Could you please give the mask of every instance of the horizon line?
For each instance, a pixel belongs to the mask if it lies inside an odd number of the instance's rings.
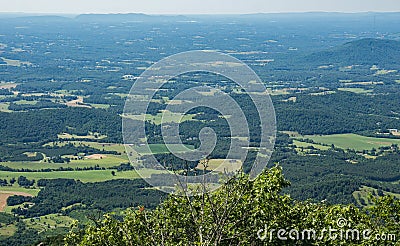
[[[19,15],[17,14],[24,15],[68,15],[99,14],[105,15],[128,14],[139,14],[153,16],[176,16],[183,15],[194,16],[205,15],[203,16],[210,15],[257,15],[280,14],[325,14],[369,14],[367,13],[376,14],[381,14],[400,13],[400,9],[395,11],[350,11],[299,11],[277,12],[260,12],[238,13],[155,13],[133,12],[82,12],[78,13],[68,12],[1,12],[0,10],[0,15]]]

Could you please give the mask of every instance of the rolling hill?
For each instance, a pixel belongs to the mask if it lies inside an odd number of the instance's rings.
[[[394,66],[392,65],[400,66],[400,41],[366,38],[346,43],[328,50],[313,53],[305,57],[305,61],[311,63],[315,63],[317,60],[319,65],[335,64],[342,65],[369,65]]]

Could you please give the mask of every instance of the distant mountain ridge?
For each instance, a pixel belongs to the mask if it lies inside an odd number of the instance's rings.
[[[192,19],[182,15],[149,15],[140,13],[114,14],[86,14],[74,15],[42,14],[32,14],[16,13],[14,14],[0,13],[0,19],[5,20],[19,21],[23,21],[44,22],[48,21],[51,22],[57,21],[58,22],[62,21],[65,22],[86,22],[107,23],[111,23],[136,22],[149,22],[153,21],[157,22],[180,21],[186,21]]]
[[[384,39],[367,38],[345,43],[340,46],[335,47],[328,50],[317,52],[310,55],[306,56],[305,60],[308,62],[317,62],[322,65],[332,64],[349,65],[356,65],[354,64],[363,65],[394,65],[392,64],[400,65],[400,41]]]
[[[53,15],[39,15],[35,16],[19,16],[14,18],[18,20],[26,21],[47,22],[66,22],[71,21],[71,18],[63,16]]]
[[[168,21],[172,20],[173,21],[185,20],[189,19],[185,16],[181,15],[150,15],[139,13],[128,13],[126,14],[82,14],[75,17],[75,20],[79,21],[88,22],[118,22],[141,21]]]

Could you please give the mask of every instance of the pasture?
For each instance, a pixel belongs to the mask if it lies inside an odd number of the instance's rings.
[[[15,169],[21,169],[38,170],[47,169],[56,170],[60,168],[88,168],[97,166],[107,168],[120,165],[122,163],[128,162],[128,159],[126,155],[103,155],[102,158],[91,158],[85,157],[84,159],[78,160],[71,159],[70,163],[50,163],[42,161],[38,162],[2,162],[2,166],[9,167]],[[70,158],[74,156],[72,156],[64,156]]]
[[[378,195],[378,190],[374,188],[366,186],[362,186],[359,190],[353,192],[353,194],[352,194],[354,198],[357,202],[357,204],[367,206],[373,205],[373,201],[371,200],[369,196],[374,193],[375,197],[377,193]],[[398,199],[400,199],[400,194],[393,193],[389,192],[383,191],[383,194],[388,195],[390,195],[395,197]],[[363,202],[361,201],[362,199],[363,201]]]
[[[352,149],[360,151],[365,150],[370,150],[374,147],[376,149],[383,146],[391,146],[392,144],[396,144],[400,145],[400,139],[378,138],[371,137],[367,137],[355,134],[336,134],[332,135],[307,135],[303,138],[308,138],[313,140],[315,142],[329,145],[334,144],[336,147],[344,149]]]
[[[64,171],[42,172],[16,172],[0,171],[0,178],[9,180],[14,177],[16,179],[20,176],[26,176],[29,180],[50,179],[59,179],[57,178],[72,179],[79,180],[83,182],[101,182],[113,179],[133,179],[140,178],[135,170],[129,171],[119,172],[115,172],[115,176],[112,175],[112,170],[88,170],[86,171]],[[141,174],[145,177],[150,177],[150,175],[158,171],[147,169],[142,169]]]
[[[4,186],[0,187],[0,192],[7,193],[25,193],[29,194],[33,196],[35,196],[39,193],[40,189],[29,188],[25,188],[21,187],[16,184],[12,185],[14,186]]]
[[[87,146],[100,150],[111,151],[115,151],[119,153],[124,154],[125,152],[125,148],[123,144],[109,143],[104,143],[85,141],[64,141],[60,142],[56,142],[56,143],[51,142],[44,145],[45,146],[55,146],[53,145],[63,146],[71,143],[76,146],[83,145]]]
[[[107,109],[111,106],[108,104],[90,104],[90,106],[92,106],[93,108],[106,109]]]
[[[293,144],[297,146],[295,147],[302,148],[306,148],[310,146],[314,147],[316,149],[322,150],[326,150],[330,148],[330,147],[318,144],[314,144],[300,141],[296,140],[293,140]]]
[[[98,139],[103,139],[107,137],[108,136],[92,133],[91,133],[88,135],[80,136],[73,134],[65,133],[61,133],[63,134],[58,134],[58,138],[61,139],[93,139],[93,140]]]
[[[354,92],[352,93],[361,94],[372,93],[373,91],[374,90],[369,90],[361,88],[338,88],[339,91]]]
[[[210,159],[209,161],[207,170],[212,170],[216,172],[222,172],[220,173],[227,172],[232,172],[240,170],[242,166],[242,162],[240,160],[228,159]],[[204,168],[203,164],[199,163],[196,169],[201,170],[205,169]]]
[[[134,120],[143,120],[144,116],[146,121],[150,121],[155,124],[159,125],[163,122],[164,123],[181,123],[186,121],[193,120],[194,115],[196,114],[187,114],[183,115],[179,113],[175,113],[167,110],[163,110],[163,112],[159,113],[156,115],[152,115],[148,114],[144,115],[127,115],[123,116]]]
[[[50,229],[59,228],[69,228],[73,222],[74,220],[70,217],[57,214],[49,214],[49,215],[37,217],[32,219],[24,219],[24,221],[29,228],[31,228],[35,229],[40,233]]]
[[[17,228],[15,224],[11,224],[9,225],[5,225],[0,228],[0,239],[1,241],[1,237],[8,237],[12,236],[16,232]]]
[[[146,155],[147,154],[155,154],[170,153],[170,151],[169,150],[165,144],[149,144],[150,152],[143,146],[134,147],[134,150],[140,154]],[[185,147],[182,146],[177,144],[171,144],[173,145],[169,145],[169,146],[173,152],[185,152],[186,150],[186,148],[193,150],[194,148],[194,146],[189,145],[185,145]]]
[[[0,112],[12,112],[12,110],[9,110],[8,107],[9,107],[9,103],[0,103]]]
[[[39,101],[32,101],[22,100],[18,100],[20,101],[16,101],[15,104],[20,105],[34,105]]]
[[[7,201],[8,197],[15,195],[28,196],[35,196],[40,191],[37,189],[27,189],[15,186],[12,186],[8,187],[0,187],[0,212],[4,211],[7,205]],[[27,192],[28,190],[29,192],[29,193]]]

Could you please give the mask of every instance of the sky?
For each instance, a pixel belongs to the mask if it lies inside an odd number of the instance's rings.
[[[72,14],[89,13],[134,13],[157,14],[235,14],[258,13],[297,12],[312,12],[316,11],[333,12],[400,12],[400,0],[292,0],[190,0],[113,0],[111,1],[103,0],[14,0],[10,1],[0,0],[4,1],[0,8],[0,12],[50,13],[68,13]]]

